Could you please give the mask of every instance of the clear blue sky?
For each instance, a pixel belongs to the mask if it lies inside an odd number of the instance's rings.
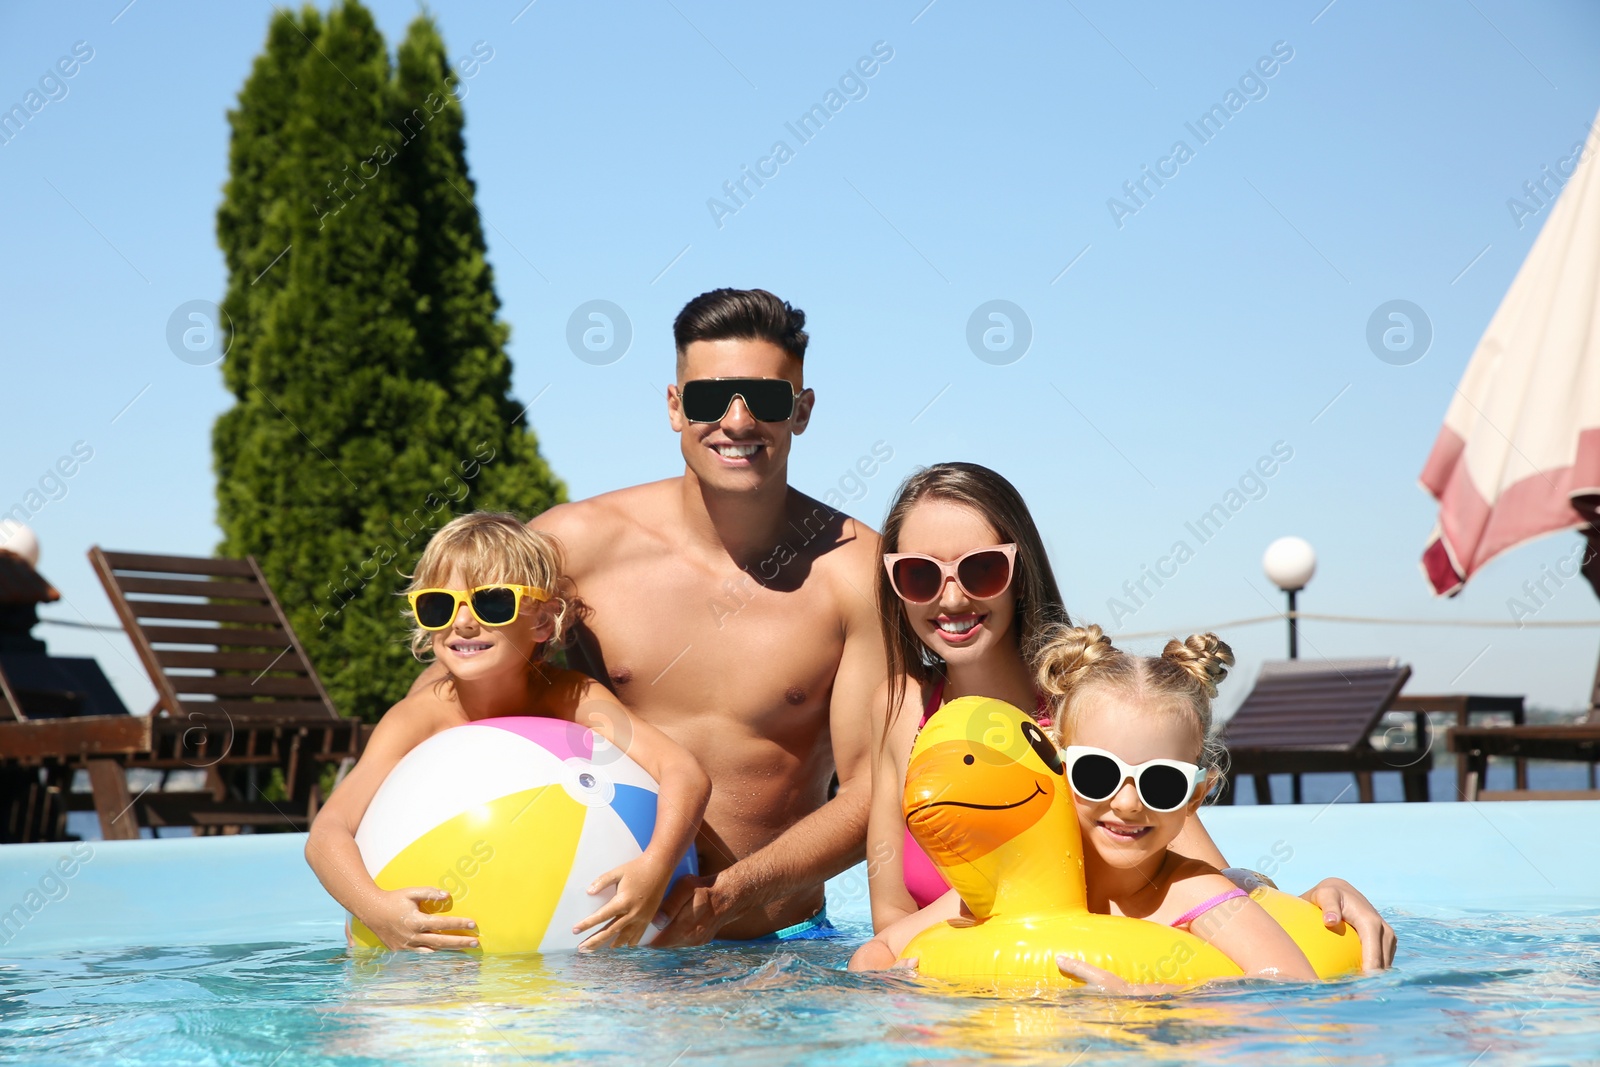
[[[1507,600],[1576,542],[1566,533],[1503,556],[1454,601],[1433,600],[1416,564],[1436,511],[1415,482],[1466,361],[1535,236],[1542,214],[1519,228],[1505,202],[1580,140],[1600,105],[1600,8],[1492,0],[1192,5],[991,5],[959,0],[773,5],[648,0],[622,7],[502,0],[434,9],[453,57],[484,41],[494,55],[466,85],[467,147],[512,345],[516,393],[575,497],[681,470],[660,393],[672,370],[670,319],[690,296],[719,285],[768,287],[809,312],[816,418],[794,452],[792,483],[816,496],[843,484],[853,512],[876,525],[898,480],[916,465],[956,458],[989,464],[1013,479],[1034,508],[1074,615],[1109,623],[1109,599],[1183,538],[1196,553],[1123,627],[1171,630],[1265,613],[1282,602],[1260,573],[1262,549],[1284,533],[1308,537],[1321,557],[1305,610],[1429,618],[1509,618]],[[217,543],[209,433],[228,400],[217,369],[175,359],[164,336],[174,308],[224,291],[213,223],[228,160],[226,115],[265,36],[271,5],[107,1],[0,7],[0,104],[9,109],[82,40],[94,55],[0,152],[0,313],[5,324],[0,509],[11,507],[79,440],[94,454],[32,520],[43,545],[42,569],[66,597],[47,614],[110,621],[114,617],[83,555],[89,546],[206,554]],[[1524,692],[1541,705],[1580,706],[1594,667],[1600,631],[1457,630],[1306,623],[1306,655],[1399,654],[1416,668],[1410,691]],[[592,298],[620,304],[634,326],[631,350],[608,366],[578,360],[565,343],[568,316]],[[1392,298],[1416,302],[1433,324],[1431,349],[1406,367],[1379,361],[1365,342],[1368,316]],[[1033,333],[1026,356],[1003,366],[979,360],[967,343],[968,317],[995,298],[1022,307]],[[151,699],[125,640],[46,626],[53,650],[95,655],[138,711]],[[1185,529],[1279,441],[1294,456],[1203,546]],[[880,43],[893,52],[806,144],[787,129]],[[1205,144],[1188,129],[1280,43],[1293,56],[1239,93],[1244,105]],[[736,213],[717,218],[707,202],[784,141],[792,154]],[[1283,626],[1225,631],[1242,658],[1230,708],[1262,660],[1283,654]],[[1107,207],[1146,166],[1178,170],[1131,215]],[[1581,581],[1559,591],[1539,619],[1596,619],[1597,602]],[[849,472],[881,440],[894,458],[856,490]],[[418,6],[372,4],[393,42]],[[1192,157],[1163,164],[1181,139]]]

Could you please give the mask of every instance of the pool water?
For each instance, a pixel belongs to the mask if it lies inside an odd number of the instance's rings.
[[[954,995],[906,974],[853,975],[843,970],[850,946],[869,936],[863,924],[849,923],[844,940],[659,952],[640,948],[608,955],[487,958],[410,954],[354,960],[340,943],[189,946],[73,952],[0,963],[0,1063],[185,1064],[482,1064],[579,1063],[586,1065],[891,1064],[945,1061],[1285,1064],[1564,1064],[1600,1061],[1600,908],[1537,917],[1488,913],[1392,917],[1404,950],[1392,972],[1316,986],[1255,984],[1155,999],[1126,999],[1076,993],[1022,1000]]]
[[[353,958],[343,945],[342,914],[305,867],[303,834],[0,846],[0,1064],[571,1064],[673,1067],[714,1064],[1090,1063],[1351,1064],[1600,1064],[1600,801],[1495,803],[1255,806],[1209,809],[1204,820],[1224,854],[1298,891],[1336,872],[1376,901],[1399,933],[1400,951],[1393,971],[1318,985],[1237,984],[1160,998],[1116,998],[1079,991],[1026,1000],[972,996],[902,972],[857,976],[843,970],[851,949],[869,936],[864,864],[828,883],[829,914],[844,936],[834,941],[519,957],[402,954]]]

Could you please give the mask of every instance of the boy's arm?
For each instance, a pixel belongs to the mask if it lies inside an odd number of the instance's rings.
[[[654,832],[644,854],[670,871],[693,844],[712,788],[709,777],[692,754],[656,728],[635,717],[612,693],[593,679],[584,678],[573,720],[590,728],[636,762],[658,782],[658,808]]]
[[[658,782],[656,822],[649,842],[641,856],[597,877],[587,889],[592,896],[614,886],[614,896],[572,929],[577,935],[596,931],[579,946],[581,950],[635,945],[642,941],[652,917],[659,913],[676,864],[693,844],[710,794],[710,780],[695,758],[663,733],[635,718],[607,689],[591,679],[574,676],[579,679],[574,696],[578,706],[572,710],[573,721],[589,727],[634,760]],[[603,764],[603,750],[597,750],[594,759]]]
[[[471,921],[460,916],[415,914],[424,900],[443,900],[449,895],[436,888],[422,887],[390,893],[377,886],[367,871],[353,837],[377,789],[402,757],[432,733],[432,723],[425,706],[410,696],[391,708],[373,731],[358,762],[323,805],[312,824],[305,849],[306,860],[330,895],[383,939],[390,948],[466,948],[477,944],[474,938],[440,932],[471,927]]]

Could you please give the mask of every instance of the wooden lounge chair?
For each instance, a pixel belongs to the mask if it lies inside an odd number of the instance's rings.
[[[115,806],[118,797],[127,794],[121,762],[152,749],[152,719],[124,714],[31,718],[23,708],[36,704],[14,685],[0,664],[0,842],[60,840],[66,836],[66,815],[78,799],[70,791],[76,769],[88,768],[104,837],[137,837],[137,827],[126,820],[126,807]],[[131,826],[132,834],[124,831],[124,824]]]
[[[1373,801],[1372,772],[1397,770],[1401,775],[1406,801],[1428,800],[1427,774],[1432,765],[1432,754],[1428,746],[1426,716],[1419,711],[1414,718],[1419,743],[1412,752],[1375,749],[1370,738],[1410,675],[1410,668],[1393,659],[1272,661],[1264,665],[1253,690],[1225,727],[1224,738],[1230,754],[1232,775],[1252,775],[1259,803],[1271,803],[1270,774],[1291,773],[1294,803],[1302,801],[1301,774],[1345,771],[1355,775],[1360,802]],[[1220,800],[1232,803],[1234,778],[1230,777]]]
[[[105,551],[95,545],[88,556],[158,694],[153,714],[178,730],[176,747],[158,757],[163,769],[205,768],[210,794],[150,793],[132,803],[146,825],[192,824],[201,829],[242,826],[306,829],[321,802],[318,780],[323,765],[333,761],[347,768],[359,753],[362,735],[360,720],[339,717],[309,659],[254,559],[183,557]],[[281,772],[285,797],[270,801],[263,790],[274,767]]]
[[[34,784],[58,801],[54,808],[87,809],[91,798],[69,792],[73,771],[87,769],[103,836],[112,840],[138,838],[141,826],[193,826],[199,833],[230,832],[238,828],[305,829],[320,804],[319,776],[329,762],[347,767],[359,753],[363,735],[359,720],[339,717],[255,561],[106,552],[95,546],[88,556],[158,694],[149,716],[108,715],[35,719],[9,694],[0,721],[0,788],[6,792],[10,841],[62,837],[65,813],[24,795]],[[203,791],[129,791],[125,771],[138,767],[160,772],[201,770],[206,778]],[[270,800],[265,791],[275,769],[282,776],[283,796]]]

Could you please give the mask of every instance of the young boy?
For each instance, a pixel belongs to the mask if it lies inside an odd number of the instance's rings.
[[[407,696],[387,712],[365,745],[364,754],[316,817],[307,842],[306,859],[328,892],[391,949],[464,949],[478,947],[474,920],[455,913],[436,914],[423,906],[448,900],[445,890],[427,885],[384,891],[368,875],[354,837],[375,791],[400,759],[424,740],[451,727],[500,716],[540,716],[581,723],[621,748],[659,783],[659,805],[654,835],[641,856],[597,878],[588,891],[593,895],[615,885],[615,896],[575,928],[577,934],[599,928],[580,948],[636,946],[662,903],[674,866],[692,844],[710,793],[710,781],[693,756],[659,731],[632,716],[605,687],[583,675],[551,665],[545,653],[558,643],[574,606],[559,594],[565,582],[557,543],[512,516],[479,512],[455,518],[429,540],[407,591],[415,619],[411,648],[420,660],[428,652],[447,669],[444,680]]]

